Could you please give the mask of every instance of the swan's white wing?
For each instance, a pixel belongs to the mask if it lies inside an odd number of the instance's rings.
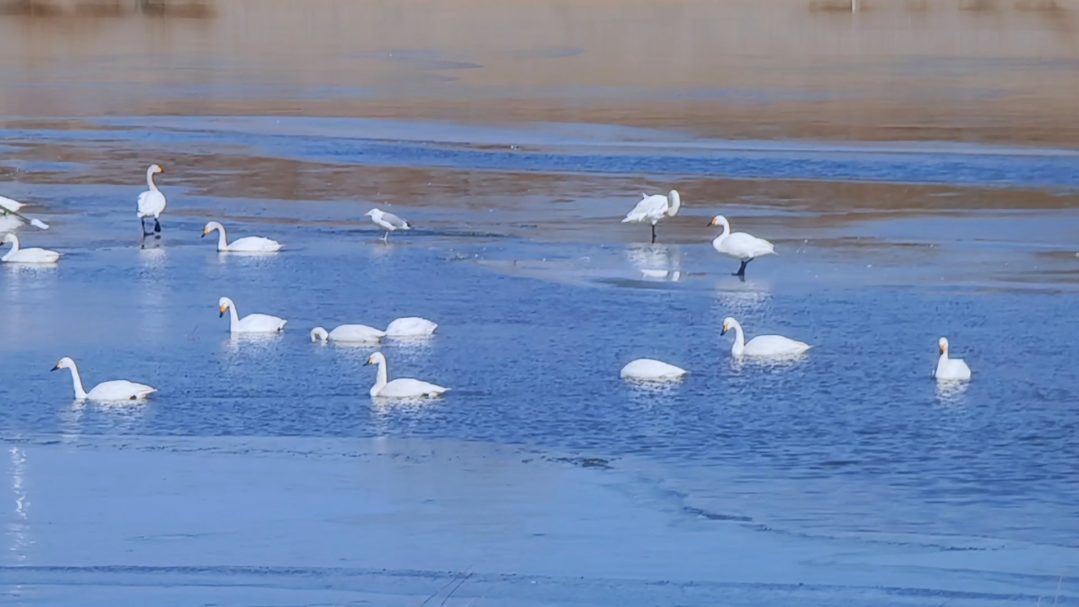
[[[12,199],[6,197],[0,196],[0,207],[6,210],[14,212],[19,212],[21,208],[25,207],[25,204]]]
[[[329,332],[329,338],[334,341],[347,342],[378,342],[386,333],[370,326],[362,325],[342,325]]]
[[[688,372],[683,369],[654,359],[638,359],[627,364],[620,372],[620,377],[627,379],[647,380],[656,381],[678,379],[682,377]]]
[[[632,211],[630,211],[622,221],[622,223],[633,222],[643,222],[661,218],[666,212],[668,208],[668,200],[666,196],[662,195],[654,195],[646,197],[637,204]]]
[[[743,355],[750,356],[788,356],[802,353],[811,348],[808,344],[777,335],[762,335],[751,339],[745,346]]]
[[[287,321],[278,317],[262,314],[251,314],[241,319],[239,323],[240,332],[274,332],[282,330]]]
[[[94,400],[107,401],[120,401],[138,399],[143,398],[156,391],[153,387],[124,380],[114,380],[101,383],[96,386],[87,394],[87,398]]]
[[[729,235],[724,241],[723,245],[725,252],[730,255],[744,259],[752,258],[774,253],[774,245],[768,241],[742,232],[738,232]]]
[[[282,245],[276,241],[262,237],[245,237],[228,244],[228,252],[275,252],[280,250]]]
[[[956,359],[944,360],[942,357],[938,364],[934,377],[940,381],[965,381],[971,379],[971,372],[968,365],[961,359]]]
[[[26,249],[21,249],[13,254],[8,255],[6,261],[10,262],[27,263],[52,263],[57,261],[60,257],[60,253],[53,251],[40,248],[28,248]]]
[[[163,194],[159,192],[149,190],[140,194],[138,198],[137,209],[137,215],[139,218],[148,217],[157,217],[163,212],[166,206],[166,200]]]
[[[378,397],[404,398],[424,396],[436,396],[448,391],[448,389],[434,384],[414,379],[406,378],[399,378],[391,381],[378,393]]]
[[[394,320],[387,326],[386,335],[392,337],[418,337],[431,335],[436,329],[438,325],[431,321],[417,317],[407,317]]]

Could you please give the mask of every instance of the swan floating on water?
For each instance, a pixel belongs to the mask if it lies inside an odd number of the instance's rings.
[[[450,389],[416,379],[404,378],[399,378],[392,381],[388,381],[387,363],[383,353],[377,352],[370,356],[365,365],[378,365],[377,381],[368,393],[373,397],[398,398],[437,397]]]
[[[624,366],[620,373],[620,378],[650,381],[673,381],[682,379],[688,372],[681,368],[653,359],[637,359]]]
[[[729,317],[724,320],[721,335],[725,335],[728,331],[735,331],[735,340],[731,352],[734,357],[790,357],[800,355],[812,347],[808,344],[777,335],[764,335],[755,337],[747,343],[744,338],[744,333],[742,327],[734,318]]]
[[[279,251],[283,246],[276,241],[266,238],[254,236],[241,238],[230,244],[227,241],[226,231],[223,225],[218,222],[210,221],[204,228],[202,238],[216,230],[219,232],[217,251],[222,252],[247,253],[269,253]]]
[[[225,296],[219,299],[219,317],[223,317],[227,311],[231,313],[230,324],[230,332],[235,333],[269,333],[282,331],[287,321],[283,319],[265,314],[252,314],[240,319],[235,305],[233,301]]]
[[[124,380],[107,381],[99,384],[87,393],[84,388],[78,369],[74,360],[68,357],[64,357],[50,370],[54,371],[65,368],[70,369],[73,381],[76,400],[113,401],[139,400],[157,391],[154,387]]]
[[[424,337],[432,335],[438,326],[436,323],[419,317],[403,317],[392,321],[386,328],[385,335],[391,338]]]
[[[18,238],[15,234],[9,233],[4,236],[0,241],[0,245],[10,243],[12,247],[9,252],[2,257],[0,257],[0,261],[11,263],[26,263],[47,264],[56,262],[60,258],[60,253],[53,251],[40,248],[34,248],[20,249],[20,243]]]
[[[377,207],[365,213],[365,216],[369,216],[375,224],[385,230],[383,241],[387,243],[389,233],[398,230],[411,230],[412,226],[406,221],[394,214],[382,211]]]
[[[643,199],[627,214],[621,223],[651,223],[651,242],[656,243],[656,223],[668,217],[674,217],[680,209],[680,196],[676,190],[671,190],[668,196],[658,194],[650,196],[642,193]]]
[[[743,232],[732,233],[728,220],[724,216],[720,215],[712,219],[709,226],[723,226],[723,232],[713,240],[712,245],[717,252],[741,260],[741,265],[739,269],[734,275],[744,278],[746,268],[749,262],[758,257],[775,253],[773,244],[768,241]]]
[[[341,325],[328,332],[323,327],[317,327],[312,330],[310,335],[313,342],[321,341],[325,342],[330,340],[338,342],[371,343],[378,343],[386,334],[386,333],[370,326],[353,324],[351,325]]]
[[[137,203],[137,216],[142,224],[144,238],[152,233],[146,230],[145,219],[153,216],[155,224],[153,232],[159,236],[161,232],[159,217],[165,209],[167,202],[165,197],[155,184],[153,180],[153,174],[164,172],[162,168],[155,163],[147,169],[146,178],[149,189],[139,195]]]
[[[940,356],[933,377],[939,381],[969,381],[971,378],[971,370],[963,359],[951,359],[949,356],[949,341],[942,336],[939,341]]]

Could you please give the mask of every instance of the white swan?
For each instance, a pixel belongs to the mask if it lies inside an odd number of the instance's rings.
[[[35,218],[31,218],[21,214],[21,210],[26,204],[0,195],[0,217],[10,214],[15,217],[14,224],[17,225],[24,221],[28,221],[33,226],[44,230],[50,228],[47,224]],[[13,225],[8,229],[14,229]]]
[[[376,352],[370,356],[365,365],[378,364],[377,382],[368,393],[373,397],[401,398],[430,397],[437,397],[450,389],[433,384],[414,379],[404,378],[399,378],[392,381],[387,381],[388,376],[386,359],[382,353]]]
[[[383,238],[383,242],[388,241],[388,233],[398,230],[411,230],[412,226],[406,221],[394,214],[382,211],[375,207],[364,215],[371,217],[373,222],[380,227],[386,232]]]
[[[154,233],[160,234],[161,228],[159,217],[165,209],[167,202],[165,197],[155,184],[153,180],[153,174],[164,172],[162,168],[155,163],[147,169],[146,178],[149,190],[139,194],[137,205],[137,216],[142,223],[143,232],[144,236],[150,235],[145,226],[145,218],[153,217],[155,221]]]
[[[735,340],[731,351],[733,356],[738,357],[744,356],[757,357],[789,357],[801,354],[812,347],[808,344],[777,335],[766,335],[758,336],[746,343],[742,326],[733,318],[729,317],[724,320],[721,335],[725,335],[728,331],[735,330]]]
[[[653,359],[637,359],[624,366],[620,373],[620,378],[650,381],[672,381],[681,379],[688,373],[684,369]]]
[[[432,335],[438,326],[435,322],[418,317],[404,317],[393,320],[386,328],[385,335],[391,338],[424,337]]]
[[[34,248],[20,249],[20,245],[18,237],[14,234],[9,233],[0,240],[0,245],[9,243],[13,246],[10,251],[2,257],[0,257],[0,261],[12,263],[26,263],[47,264],[56,262],[60,258],[60,253],[53,251],[40,248]]]
[[[276,241],[261,237],[246,237],[236,240],[230,244],[227,241],[226,231],[222,223],[210,221],[204,228],[202,238],[216,230],[219,232],[217,251],[222,252],[249,253],[268,253],[280,251],[282,245]]]
[[[386,333],[370,326],[362,325],[341,325],[328,332],[323,327],[317,327],[312,330],[310,335],[313,342],[321,340],[325,342],[331,340],[339,342],[378,343],[386,334]]]
[[[743,232],[732,233],[728,220],[724,216],[720,215],[712,219],[710,226],[723,226],[723,231],[712,243],[714,249],[718,252],[740,260],[742,264],[734,276],[744,277],[747,264],[757,257],[775,253],[773,244],[768,241]]]
[[[220,318],[227,312],[231,312],[230,329],[231,333],[268,333],[282,331],[287,321],[280,318],[263,314],[252,314],[240,319],[234,301],[226,297],[222,297],[219,301]]]
[[[643,199],[627,214],[621,223],[650,223],[652,232],[650,241],[655,244],[656,236],[655,227],[658,222],[666,218],[675,216],[680,208],[680,196],[676,190],[671,190],[668,196],[658,195],[649,196],[642,193]]]
[[[75,362],[70,357],[64,357],[50,370],[54,371],[65,368],[70,369],[73,380],[76,400],[115,401],[137,400],[142,399],[157,390],[153,387],[124,380],[105,381],[86,393],[82,381]]]
[[[933,377],[939,381],[969,381],[971,378],[971,371],[967,364],[961,359],[953,359],[949,358],[949,343],[947,339],[942,337],[939,341],[940,356]]]

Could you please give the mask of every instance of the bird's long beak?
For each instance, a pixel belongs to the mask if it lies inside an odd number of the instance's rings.
[[[222,306],[220,309],[219,318],[222,317],[223,317],[227,310],[227,307]]]
[[[50,368],[50,372],[52,371],[56,371],[56,370],[60,369],[59,363],[51,369]]]
[[[204,230],[200,238],[205,237],[207,234],[208,233]]]
[[[368,366],[372,364],[371,360],[369,358],[364,364],[363,366]]]
[[[721,334],[721,336],[728,332],[729,328],[728,326],[724,326],[722,329]]]
[[[943,354],[946,352],[946,348],[944,346],[940,346],[939,349],[940,353]]]

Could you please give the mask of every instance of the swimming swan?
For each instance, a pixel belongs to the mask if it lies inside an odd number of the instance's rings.
[[[684,369],[653,359],[637,359],[624,366],[620,373],[620,378],[649,381],[672,381],[681,379],[688,373]]]
[[[418,317],[403,317],[393,321],[386,327],[385,336],[392,338],[419,337],[424,337],[429,336],[434,333],[438,325],[431,321]]]
[[[406,221],[396,215],[375,208],[365,213],[365,216],[369,216],[375,224],[386,231],[382,241],[387,242],[389,233],[398,230],[411,230],[412,226]]]
[[[714,249],[720,253],[741,260],[741,265],[739,269],[734,275],[744,278],[746,268],[749,262],[758,257],[770,254],[775,254],[774,245],[770,242],[743,232],[732,233],[728,220],[724,216],[720,215],[712,219],[709,226],[723,226],[723,231],[712,243]]]
[[[379,342],[387,333],[365,325],[341,325],[328,332],[323,327],[317,327],[311,331],[310,335],[313,342],[321,340],[325,342],[330,340],[340,342],[375,343]]]
[[[378,351],[370,356],[365,366],[374,364],[378,365],[377,381],[368,393],[373,397],[401,398],[430,397],[436,397],[449,390],[437,385],[414,379],[400,378],[387,382],[387,364],[384,355]]]
[[[159,218],[166,206],[167,202],[165,197],[155,184],[152,176],[157,173],[163,173],[163,169],[155,163],[147,169],[146,178],[149,189],[139,195],[137,203],[137,216],[142,224],[143,236],[152,234],[146,230],[145,218],[153,217],[155,221],[154,232],[160,235],[161,229]]]
[[[276,241],[261,237],[246,237],[236,240],[232,244],[228,243],[224,226],[217,222],[208,222],[204,228],[202,238],[216,230],[219,232],[217,251],[222,252],[249,253],[267,253],[280,251],[282,245]]]
[[[107,381],[97,385],[90,391],[86,393],[75,362],[70,357],[64,357],[50,370],[54,371],[65,368],[70,369],[73,381],[76,400],[115,401],[137,400],[142,399],[157,390],[153,387],[124,380]]]
[[[13,246],[10,251],[2,257],[0,257],[0,261],[12,263],[28,263],[47,264],[56,262],[60,258],[60,253],[53,251],[40,248],[34,248],[20,249],[20,245],[18,237],[14,234],[9,233],[0,240],[0,245],[9,243]]]
[[[227,312],[231,311],[230,328],[231,333],[268,333],[281,331],[285,325],[287,321],[277,317],[261,314],[252,314],[240,319],[233,300],[223,296],[219,301],[220,318]]]
[[[744,333],[742,327],[734,318],[729,317],[724,320],[721,336],[732,330],[735,332],[735,340],[731,351],[733,356],[738,357],[746,356],[753,357],[788,357],[801,354],[812,347],[808,344],[777,335],[766,335],[758,336],[746,343],[744,339]]]
[[[659,194],[650,196],[642,193],[643,199],[627,214],[621,223],[642,223],[647,222],[651,224],[651,242],[655,244],[656,236],[655,227],[658,222],[666,218],[675,216],[680,208],[680,196],[676,190],[670,190],[668,197]]]
[[[969,381],[971,378],[971,371],[967,364],[961,359],[953,359],[949,358],[949,343],[947,339],[942,337],[939,341],[940,356],[933,377],[939,381]]]

